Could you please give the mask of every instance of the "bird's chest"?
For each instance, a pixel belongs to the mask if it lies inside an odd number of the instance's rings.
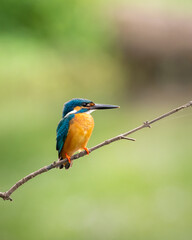
[[[74,118],[72,120],[71,125],[71,129],[72,131],[80,134],[81,135],[88,135],[86,134],[90,135],[94,127],[94,122],[93,118],[90,114],[84,113],[78,113],[80,114],[76,114]]]
[[[66,153],[70,156],[72,156],[74,153],[75,152],[86,147],[88,141],[91,135],[92,131],[94,127],[94,121],[91,115],[86,113],[78,113],[80,114],[75,114],[74,118],[71,119],[69,125],[68,133],[61,152],[61,155],[64,159]]]
[[[88,141],[91,135],[92,131],[94,127],[94,121],[91,115],[89,114],[84,113],[80,114],[76,114],[75,116],[70,122],[69,130],[67,136],[62,152],[64,158],[65,157],[64,153],[66,153],[71,156],[73,153],[80,149],[82,149],[85,147],[86,147]]]
[[[66,141],[66,145],[83,145],[87,142],[91,135],[92,131],[94,127],[94,121],[91,115],[86,113],[78,113],[80,114],[76,114],[74,118],[70,121],[70,124],[68,133]]]

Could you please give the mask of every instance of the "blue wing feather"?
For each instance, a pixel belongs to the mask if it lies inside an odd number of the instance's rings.
[[[56,143],[56,149],[58,152],[59,155],[62,149],[67,136],[69,127],[70,121],[74,116],[74,114],[72,114],[67,117],[68,118],[64,118],[59,122],[56,132],[57,132]]]

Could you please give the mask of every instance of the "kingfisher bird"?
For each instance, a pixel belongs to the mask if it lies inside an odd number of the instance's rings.
[[[94,122],[93,118],[90,113],[96,110],[107,109],[119,108],[119,106],[114,105],[96,104],[92,101],[87,99],[75,98],[65,103],[63,109],[62,118],[59,123],[56,130],[57,134],[56,141],[56,149],[58,152],[59,161],[60,160],[67,158],[68,162],[60,165],[60,169],[64,167],[67,169],[72,165],[71,161],[71,157],[75,152],[84,149],[89,155],[89,151],[86,146],[91,135],[94,127]]]

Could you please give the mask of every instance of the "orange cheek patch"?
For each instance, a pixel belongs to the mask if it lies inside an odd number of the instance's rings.
[[[77,107],[74,108],[74,110],[79,111],[82,107],[77,106]]]

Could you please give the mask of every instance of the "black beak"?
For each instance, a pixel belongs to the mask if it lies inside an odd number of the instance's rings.
[[[90,109],[96,110],[109,109],[118,108],[120,107],[116,105],[112,105],[100,104],[96,104],[92,106],[91,105]]]

